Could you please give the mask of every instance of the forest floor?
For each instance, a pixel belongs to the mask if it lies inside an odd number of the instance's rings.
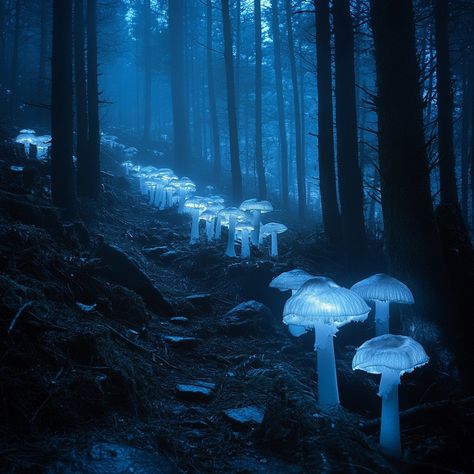
[[[290,229],[281,239],[279,260],[271,260],[261,252],[247,261],[223,257],[224,243],[188,245],[190,221],[173,210],[159,211],[149,206],[130,180],[105,173],[102,206],[81,204],[80,220],[62,221],[46,199],[47,164],[35,163],[16,170],[21,164],[7,149],[0,158],[0,471],[7,473],[40,472],[52,473],[189,473],[418,472],[474,472],[472,449],[474,442],[474,398],[458,387],[456,377],[429,365],[403,376],[400,393],[403,460],[387,458],[377,446],[380,403],[377,394],[378,377],[350,370],[356,346],[373,335],[373,321],[346,326],[335,338],[341,408],[322,412],[314,399],[317,388],[312,334],[292,338],[281,321],[282,304],[287,296],[267,288],[271,277],[298,266],[314,274],[326,275],[345,285],[343,270],[321,236]]]

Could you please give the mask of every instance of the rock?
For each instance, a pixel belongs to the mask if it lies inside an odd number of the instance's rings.
[[[138,328],[142,327],[145,323],[149,321],[149,317],[144,303],[142,297],[133,291],[121,286],[115,285],[111,288],[110,295],[110,299],[112,306],[112,312],[109,316],[114,319],[128,324]]]
[[[266,456],[258,459],[248,456],[240,457],[232,460],[231,467],[228,472],[232,472],[244,474],[269,474],[267,473],[276,474],[303,474],[303,468],[293,464],[289,464],[276,458]]]
[[[188,325],[190,322],[189,318],[182,316],[171,317],[170,322],[172,322],[174,324],[182,326]]]
[[[125,252],[117,246],[103,243],[98,250],[98,255],[109,268],[105,272],[107,277],[117,283],[126,287],[140,295],[148,306],[156,313],[163,316],[170,316],[175,313],[169,302],[165,300],[160,292],[153,284],[149,278]]]
[[[213,395],[216,385],[213,383],[203,381],[199,381],[188,384],[176,384],[176,396],[180,399],[186,401],[195,401],[208,402],[212,399]]]
[[[191,348],[196,346],[199,341],[197,338],[191,337],[185,337],[168,335],[163,337],[163,342],[172,346],[178,349],[186,349]]]
[[[146,247],[142,249],[142,253],[148,257],[152,258],[156,258],[161,256],[165,253],[170,249],[166,246],[155,246],[153,247]]]
[[[185,296],[185,301],[191,304],[196,307],[198,307],[201,309],[210,309],[211,307],[211,296],[212,295],[203,293],[201,294],[193,294],[186,297]]]
[[[248,406],[244,407],[224,410],[224,414],[225,418],[238,427],[241,428],[249,427],[249,426],[261,424],[264,416],[264,412],[259,408],[255,406]]]
[[[163,455],[155,451],[151,452],[121,444],[100,442],[102,443],[96,443],[85,449],[74,449],[62,458],[46,468],[46,474],[74,474],[78,473],[99,474],[127,474],[131,473],[138,474],[171,474],[177,471],[170,461]]]
[[[273,315],[269,308],[257,301],[252,300],[242,303],[232,309],[222,317],[219,323],[219,330],[225,334],[235,336],[256,335],[266,335],[274,333],[273,319]]]

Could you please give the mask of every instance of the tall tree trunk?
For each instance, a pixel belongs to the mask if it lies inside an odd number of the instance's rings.
[[[237,116],[235,89],[235,83],[233,63],[233,58],[232,37],[229,4],[229,0],[221,0],[223,20],[224,44],[224,54],[227,84],[227,99],[230,146],[232,181],[233,198],[235,203],[242,201],[242,182],[238,139]]]
[[[288,43],[291,77],[293,93],[293,97],[295,121],[295,137],[296,159],[296,167],[298,194],[298,208],[300,216],[304,216],[306,199],[305,172],[302,149],[301,130],[301,114],[300,109],[297,72],[295,56],[295,47],[292,20],[291,0],[285,0],[286,20],[288,35]]]
[[[299,67],[300,94],[301,125],[301,141],[302,159],[304,166],[305,171],[306,169],[306,120],[305,93],[304,74],[303,57],[302,48],[302,44],[301,39],[298,43]],[[306,201],[306,205],[309,201],[309,182],[307,188],[305,195]]]
[[[189,122],[187,104],[185,74],[185,62],[186,56],[184,24],[185,25],[185,0],[169,0],[168,4],[169,26],[170,55],[172,104],[173,114],[173,130],[174,158],[176,170],[180,175],[190,171],[187,168],[190,153]]]
[[[75,199],[73,165],[73,107],[72,98],[73,94],[72,79],[72,0],[53,0],[53,35],[52,68],[51,115],[51,133],[52,137],[51,156],[51,190],[53,204],[63,209],[71,216],[75,211]]]
[[[144,128],[143,139],[145,144],[150,144],[151,138],[152,99],[152,74],[151,29],[151,0],[144,0],[143,9],[144,26],[143,29],[143,43],[144,65]]]
[[[97,199],[100,188],[100,134],[99,111],[98,73],[97,50],[97,20],[96,16],[97,0],[87,0],[87,95],[89,128],[88,133],[88,172],[87,189],[85,195],[93,199]]]
[[[289,196],[288,169],[288,146],[286,129],[282,74],[281,48],[279,13],[279,7],[278,0],[272,0],[272,30],[273,38],[274,60],[275,79],[277,100],[278,119],[279,131],[280,165],[281,199],[285,208],[288,208]]]
[[[88,127],[87,106],[86,71],[85,64],[85,34],[84,0],[74,0],[74,60],[75,82],[76,123],[76,144],[77,166],[77,190],[79,195],[84,196],[88,196],[88,179],[89,171]]]
[[[419,87],[419,75],[416,52],[412,0],[371,0],[371,20],[374,36],[378,95],[377,99],[379,154],[385,244],[388,256],[390,272],[404,281],[414,290],[416,300],[424,309],[436,301],[441,291],[441,257],[439,237],[435,222],[430,190],[429,171],[424,139],[422,105]]]
[[[220,137],[217,112],[215,89],[213,53],[213,43],[212,39],[213,23],[213,18],[212,11],[214,7],[211,1],[209,0],[207,4],[207,77],[208,83],[209,105],[213,153],[213,170],[215,179],[220,178],[221,168],[221,158]]]
[[[449,17],[448,0],[435,0],[435,42],[437,59],[436,64],[437,79],[436,84],[437,89],[438,119],[438,137],[439,159],[440,181],[440,196],[441,204],[457,205],[458,203],[455,169],[455,161],[453,141],[453,121],[452,117],[453,109],[453,102],[450,72],[448,26]]]
[[[471,93],[471,87],[469,75],[469,67],[468,58],[465,58],[463,66],[462,105],[461,143],[461,208],[465,222],[467,223],[469,218],[469,130],[472,98]]]
[[[474,52],[471,50],[470,61],[470,79],[471,101],[471,106],[470,115],[471,119],[470,124],[470,180],[471,202],[471,226],[474,227]]]
[[[38,83],[37,88],[37,99],[41,101],[45,100],[47,58],[48,50],[48,40],[49,36],[48,27],[48,14],[49,0],[41,0],[40,25],[40,34],[39,57]]]
[[[241,79],[240,75],[241,73],[241,53],[242,55],[241,34],[242,30],[241,25],[242,0],[236,0],[235,4],[236,16],[236,35],[235,33],[236,42],[235,49],[236,47],[235,64],[235,88],[237,112],[237,122],[239,125],[241,109],[240,107]]]
[[[11,62],[11,67],[9,80],[10,96],[10,114],[13,115],[17,104],[17,95],[19,79],[19,72],[18,63],[20,43],[20,37],[22,5],[22,0],[15,0],[15,19],[13,36],[13,40]]]
[[[260,0],[254,0],[254,13],[255,35],[255,125],[256,129],[255,138],[255,152],[258,181],[258,191],[260,199],[266,199],[267,192],[266,188],[265,171],[263,159],[262,128],[262,48],[261,5]]]
[[[321,203],[323,222],[325,232],[333,245],[339,245],[342,238],[340,216],[338,207],[334,155],[332,88],[332,76],[331,67],[330,42],[329,0],[314,0],[316,15],[316,34],[318,109],[318,157]]]
[[[354,58],[354,45],[353,28],[349,0],[339,0],[334,3],[333,11],[335,42],[335,66],[337,153],[339,193],[341,206],[341,218],[346,261],[348,267],[352,272],[363,271],[363,265],[366,260],[367,247],[364,223],[364,209],[362,179],[359,163],[358,150]]]

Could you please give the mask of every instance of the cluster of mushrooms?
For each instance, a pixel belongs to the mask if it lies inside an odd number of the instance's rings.
[[[313,276],[300,268],[280,274],[271,281],[270,287],[283,291],[292,290],[292,295],[286,302],[283,312],[283,323],[287,325],[291,334],[297,337],[312,329],[315,331],[315,350],[317,354],[318,400],[321,408],[330,408],[339,405],[339,398],[333,339],[339,328],[349,323],[365,321],[371,309],[366,302],[375,302],[375,312],[376,337],[365,342],[357,349],[352,362],[352,368],[374,374],[382,374],[378,394],[382,399],[382,407],[380,437],[380,446],[389,454],[396,457],[401,455],[398,391],[401,376],[427,363],[429,359],[422,346],[411,337],[389,334],[389,303],[414,304],[414,298],[409,288],[397,279],[385,274],[376,274],[353,285],[350,290],[339,286],[332,279],[320,276]]]
[[[212,185],[206,188],[207,196],[196,196],[196,184],[188,177],[179,177],[169,168],[156,168],[152,166],[142,167],[133,163],[130,159],[122,163],[127,175],[132,174],[139,178],[141,193],[147,196],[149,204],[160,209],[177,207],[179,213],[190,213],[192,220],[190,238],[190,244],[197,244],[200,240],[200,221],[205,223],[204,240],[213,241],[221,239],[221,231],[223,227],[229,228],[225,256],[236,257],[235,243],[240,241],[240,258],[250,258],[252,245],[259,249],[266,238],[271,237],[270,257],[278,257],[278,234],[285,232],[287,228],[284,224],[273,222],[262,224],[261,215],[273,211],[273,206],[269,201],[256,199],[249,199],[242,202],[239,207],[225,207],[225,200],[222,196],[213,194]]]
[[[51,142],[51,135],[37,135],[35,130],[29,129],[22,129],[15,139],[16,143],[20,143],[24,145],[26,154],[31,156],[30,149],[31,144],[36,147],[36,159],[43,159],[47,158],[48,154],[48,150]]]

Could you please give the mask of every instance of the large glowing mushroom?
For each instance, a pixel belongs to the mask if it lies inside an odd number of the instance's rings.
[[[329,278],[321,276],[314,276],[301,269],[296,269],[286,272],[284,272],[272,279],[269,286],[283,292],[286,291],[291,290],[293,296],[309,279],[319,279],[321,290],[329,286],[338,286],[334,281]],[[291,324],[287,326],[289,331],[293,336],[298,337],[307,332],[307,328],[303,326],[299,326]],[[313,289],[314,291],[316,287],[316,282],[314,282]]]
[[[235,228],[237,223],[247,220],[247,215],[242,211],[235,207],[228,207],[219,211],[220,225],[228,227],[228,237],[226,250],[225,255],[232,257],[236,257],[235,248]]]
[[[270,257],[278,257],[278,234],[283,233],[287,231],[287,227],[283,224],[274,222],[270,222],[261,226],[260,232],[262,236],[266,237],[267,236],[271,236],[271,244]]]
[[[318,278],[309,280],[286,302],[283,313],[283,323],[311,328],[315,329],[315,350],[317,354],[318,394],[319,405],[326,408],[339,405],[339,399],[333,338],[340,327],[354,321],[358,322],[366,319],[370,309],[362,298],[350,290],[336,286],[321,287],[321,282]]]
[[[389,320],[390,316],[389,309],[390,303],[413,304],[414,300],[413,296],[409,288],[405,284],[394,278],[385,274],[376,274],[353,285],[351,289],[358,294],[365,300],[375,302],[375,313],[376,335],[380,335],[389,333]]]
[[[200,213],[206,209],[206,202],[204,198],[198,196],[194,196],[187,199],[184,204],[184,209],[190,213],[192,218],[191,234],[190,239],[190,243],[193,244],[199,242],[199,219]]]
[[[426,364],[429,358],[420,344],[411,338],[406,336],[385,334],[364,342],[357,350],[352,362],[352,370],[361,370],[374,374],[381,374],[381,378],[378,395],[382,398],[382,407],[380,437],[380,446],[389,454],[398,458],[401,454],[400,425],[399,414],[398,389],[401,377],[404,373],[411,372],[416,368]]]
[[[251,214],[252,218],[251,222],[254,227],[254,231],[253,231],[251,236],[252,242],[255,246],[259,246],[260,238],[260,234],[261,214],[266,213],[273,211],[273,206],[269,201],[254,198],[243,201],[240,206],[240,209],[245,212],[249,212]]]

